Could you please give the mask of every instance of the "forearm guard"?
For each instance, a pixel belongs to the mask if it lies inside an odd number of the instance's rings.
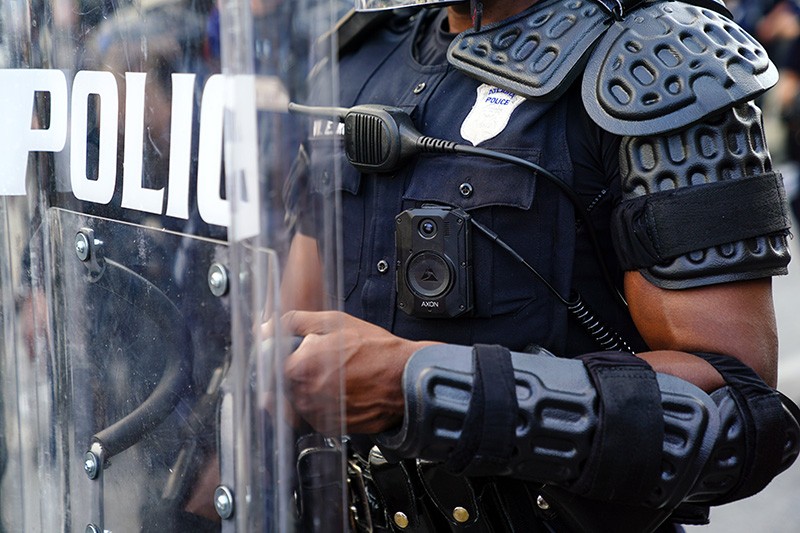
[[[762,403],[773,403],[768,411],[776,414],[774,401],[756,395],[733,404],[726,399],[730,386],[710,396],[688,382],[672,376],[655,373],[645,361],[625,353],[592,353],[579,360],[558,359],[543,350],[537,353],[513,353],[498,346],[463,347],[439,344],[419,351],[409,360],[404,377],[406,405],[404,423],[397,432],[380,436],[379,444],[387,454],[442,462],[449,470],[468,476],[503,475],[557,486],[576,496],[670,511],[692,494],[693,500],[707,502],[756,491],[791,463],[797,455],[798,421],[778,404],[781,416],[739,435],[729,429],[751,424],[755,414],[765,412]],[[768,462],[758,458],[765,442],[780,443],[778,458]],[[742,401],[750,414],[743,418]]]

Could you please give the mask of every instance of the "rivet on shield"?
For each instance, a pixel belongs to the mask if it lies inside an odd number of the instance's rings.
[[[75,248],[76,254],[80,261],[87,261],[89,257],[90,253],[90,245],[88,237],[84,233],[80,232],[76,234],[75,243]]]
[[[88,478],[93,480],[97,478],[100,470],[100,460],[94,452],[88,451],[84,456],[84,470],[88,477]],[[88,526],[87,529],[88,532]]]
[[[215,508],[219,516],[223,519],[228,519],[233,515],[234,509],[234,500],[233,495],[230,489],[223,485],[221,485],[216,488],[214,495],[214,502]]]
[[[227,269],[219,263],[213,263],[209,269],[207,279],[209,288],[214,296],[221,297],[227,293],[229,284],[229,279]]]

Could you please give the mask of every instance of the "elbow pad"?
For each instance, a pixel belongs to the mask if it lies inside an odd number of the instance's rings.
[[[793,464],[800,452],[800,410],[792,400],[767,385],[748,367],[733,357],[698,352],[698,356],[706,360],[720,372],[727,384],[710,395],[718,407],[721,430],[710,459],[686,500],[719,505],[749,497],[760,491],[776,476]]]

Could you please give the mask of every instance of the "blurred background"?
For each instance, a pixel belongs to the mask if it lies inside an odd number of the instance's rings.
[[[766,94],[761,101],[768,141],[774,164],[783,175],[792,209],[794,236],[800,235],[798,219],[800,212],[800,2],[787,0],[741,0],[727,3],[741,25],[767,48],[773,61],[780,69],[781,78],[777,86]],[[799,462],[774,480],[769,487],[756,496],[731,504],[711,509],[711,525],[687,528],[688,533],[738,533],[743,532],[796,533],[800,531],[800,466]],[[800,302],[800,244],[796,238],[791,239],[793,260],[789,267],[789,275],[775,278],[773,286],[780,342],[779,389],[800,404],[800,318],[797,313]]]

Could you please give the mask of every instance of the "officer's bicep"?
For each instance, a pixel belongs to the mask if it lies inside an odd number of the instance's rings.
[[[727,354],[735,357],[752,368],[769,384],[774,385],[776,381],[778,344],[770,278],[732,282],[679,290],[670,290],[657,287],[644,278],[640,273],[631,271],[625,274],[625,291],[631,314],[638,329],[651,350],[667,350],[685,352],[705,352]]]

